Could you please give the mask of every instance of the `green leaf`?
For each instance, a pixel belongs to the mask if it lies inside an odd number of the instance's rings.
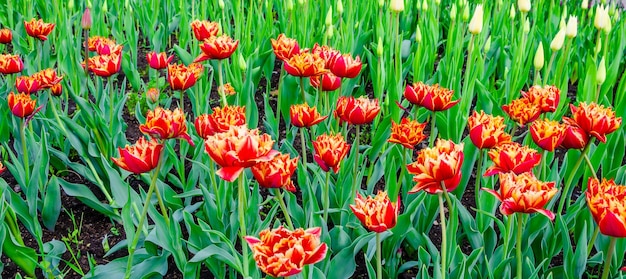
[[[53,231],[59,216],[61,208],[61,204],[60,186],[58,180],[56,176],[52,176],[48,183],[45,194],[44,193],[43,206],[41,212],[42,221],[45,227],[52,231]]]

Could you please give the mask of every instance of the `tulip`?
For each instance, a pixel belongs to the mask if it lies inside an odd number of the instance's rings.
[[[389,229],[392,229],[397,224],[398,211],[400,206],[400,202],[392,203],[387,195],[386,191],[379,191],[375,197],[371,197],[363,198],[358,192],[354,205],[349,205],[352,211],[366,229],[377,233],[381,233]]]
[[[544,65],[544,54],[543,45],[541,41],[540,41],[537,48],[534,58],[533,63],[533,65],[536,71],[538,71],[542,69]]]
[[[155,138],[163,140],[167,139],[180,138],[186,140],[191,146],[195,145],[187,133],[187,129],[184,112],[179,108],[177,108],[173,111],[159,107],[158,107],[153,110],[148,111],[145,124],[141,124],[139,128],[141,132]]]
[[[343,55],[337,55],[333,60],[330,66],[330,71],[335,75],[341,78],[355,78],[360,73],[362,66],[359,55],[355,59],[349,54],[345,54]]]
[[[564,134],[564,138],[560,146],[560,147],[568,149],[581,149],[585,147],[588,143],[589,137],[585,131],[581,128],[578,125],[574,120],[568,118],[564,118],[563,121],[566,126],[566,129]]]
[[[565,138],[565,134],[567,129],[567,125],[559,123],[555,121],[543,120],[537,120],[530,125],[530,130],[531,136],[534,142],[540,147],[545,150],[550,152],[554,151],[556,147],[560,146]]]
[[[56,83],[58,84],[54,84],[50,89],[51,94],[54,96],[61,96],[62,92],[62,84],[60,83]]]
[[[601,59],[596,72],[596,80],[597,84],[602,85],[606,79],[606,64],[604,56],[602,59]]]
[[[369,99],[364,96],[357,98],[350,96],[341,96],[337,101],[336,107],[334,115],[342,121],[354,125],[370,124],[380,111],[378,99]]]
[[[527,13],[529,12],[531,8],[531,4],[530,0],[517,0],[518,8],[522,13]]]
[[[10,29],[4,28],[2,29],[0,29],[0,43],[3,44],[7,44],[11,43],[12,39],[12,33]]]
[[[194,123],[195,128],[199,136],[205,139],[218,133],[227,132],[231,126],[240,126],[246,124],[246,120],[245,107],[237,106],[226,106],[222,108],[218,107],[214,108],[212,114],[204,114],[197,117]]]
[[[504,123],[504,118],[500,116],[494,116],[486,114],[482,111],[479,115],[475,110],[472,115],[468,119],[469,136],[474,145],[480,149],[490,149],[501,144],[511,142],[511,136],[505,132],[506,125]]]
[[[20,76],[16,78],[15,82],[15,86],[18,92],[21,93],[30,94],[40,90],[40,86],[39,82],[37,78],[32,76]]]
[[[607,26],[607,21],[610,26],[610,20],[608,14],[608,13],[605,7],[601,5],[597,5],[594,20],[594,26],[599,30],[604,30]]]
[[[514,19],[516,14],[516,10],[515,9],[514,4],[511,4],[510,11],[509,10],[509,15],[510,19]]]
[[[291,178],[297,166],[298,158],[290,159],[289,154],[282,154],[275,156],[272,160],[265,162],[261,162],[251,167],[252,174],[259,184],[259,186],[267,188],[283,188],[288,191],[295,193],[296,189]]]
[[[274,141],[266,134],[259,135],[258,129],[250,130],[244,126],[231,126],[226,132],[214,134],[207,137],[205,141],[205,150],[210,156],[221,168],[215,173],[221,178],[229,182],[233,182],[245,168],[251,167],[260,162],[269,161],[279,153],[272,149]]]
[[[333,91],[338,89],[341,85],[341,78],[335,75],[331,72],[327,72],[329,73],[322,74],[321,76],[311,76],[310,79],[310,83],[313,87],[321,89],[323,91]],[[320,77],[321,79],[321,85],[320,82]]]
[[[570,16],[566,26],[566,36],[571,39],[572,38],[576,37],[577,33],[577,23],[578,25],[577,17],[575,16]]]
[[[305,52],[293,55],[290,59],[284,61],[284,67],[286,72],[291,75],[298,77],[304,77],[317,76],[329,72],[325,68],[325,62],[323,58],[318,55],[313,53]]]
[[[606,142],[606,134],[612,133],[620,127],[622,121],[621,117],[616,118],[615,112],[610,109],[612,108],[605,108],[604,106],[593,103],[588,104],[583,102],[581,102],[578,107],[570,104],[572,115],[571,119],[589,136],[593,136],[602,142]],[[566,116],[564,119],[568,119]]]
[[[197,80],[200,76],[199,75],[202,71],[202,66],[192,66],[195,65],[200,65],[198,64],[192,64],[188,67],[182,64],[169,64],[168,67],[168,72],[167,79],[173,91],[174,90],[178,90],[183,91],[189,88],[195,84]]]
[[[34,74],[33,75],[33,76],[37,81],[39,83],[39,87],[42,89],[50,88],[59,83],[63,78],[63,76],[58,76],[56,72],[52,69],[48,68],[48,69],[43,70]]]
[[[324,60],[325,64],[324,63],[324,68],[329,69],[331,68],[334,61],[337,56],[341,56],[341,54],[339,51],[327,46],[320,46],[320,45],[316,43],[313,48],[312,51],[313,54],[316,54]]]
[[[142,137],[132,146],[126,145],[125,149],[119,148],[120,158],[111,158],[115,164],[119,166],[119,167],[135,174],[141,174],[152,170],[158,165],[163,145],[152,139],[149,141]]]
[[[390,7],[389,7],[391,11],[398,13],[403,11],[404,9],[404,0],[391,0]]]
[[[195,37],[199,41],[203,41],[210,38],[215,36],[219,33],[221,28],[219,23],[215,22],[194,20],[190,24]]]
[[[290,38],[286,37],[284,34],[280,34],[276,39],[270,39],[274,54],[279,59],[284,62],[289,59],[294,55],[300,53],[300,49],[297,40]]]
[[[396,122],[392,120],[392,125],[390,139],[389,137],[388,142],[400,144],[404,147],[409,149],[413,149],[416,145],[428,137],[422,133],[426,125],[425,123],[419,123],[418,121],[407,119],[409,118],[403,118],[400,123],[396,123]]]
[[[323,171],[328,172],[331,168],[336,174],[339,170],[341,160],[346,156],[350,148],[350,145],[346,143],[340,134],[322,134],[313,141],[313,146],[315,151],[314,158]]]
[[[12,74],[21,72],[23,70],[24,66],[22,61],[18,55],[2,54],[0,54],[0,73],[5,74]]]
[[[534,105],[539,107],[541,112],[553,112],[557,109],[560,99],[560,91],[557,87],[553,86],[547,86],[543,87],[539,86],[533,86],[526,92],[522,91],[521,93],[523,97],[527,98],[529,102]]]
[[[482,30],[483,24],[483,11],[482,4],[478,4],[476,8],[472,17],[469,24],[468,29],[471,34],[475,35],[479,34]]]
[[[88,30],[91,28],[92,24],[92,19],[89,6],[84,11],[84,12],[81,19],[81,27],[84,29]]]
[[[617,237],[626,237],[626,211],[624,207],[624,201],[626,198],[626,187],[622,185],[617,185],[613,179],[607,180],[603,178],[601,183],[597,178],[589,178],[586,193],[587,204],[595,222],[597,223],[601,233],[608,236]]]
[[[541,156],[537,151],[526,146],[523,146],[516,142],[512,142],[497,146],[488,152],[488,154],[494,164],[486,170],[484,176],[489,176],[502,173],[512,172],[516,174],[520,174],[531,171],[533,167],[539,164]]]
[[[88,67],[89,71],[90,71],[97,75],[101,77],[109,77],[119,72],[121,68],[122,56],[114,53],[107,55],[100,55],[89,58]]]
[[[34,19],[30,19],[32,20],[28,22],[24,20],[24,24],[27,34],[30,36],[38,39],[42,41],[43,41],[47,40],[47,36],[51,33],[55,26],[55,24],[53,23],[45,23],[40,19],[36,20]]]
[[[151,101],[149,102],[156,103],[159,101],[159,97],[160,93],[158,89],[153,87],[151,88],[149,88],[146,92],[146,98]]]
[[[290,116],[292,125],[301,128],[306,127],[310,127],[315,125],[326,119],[329,116],[321,116],[316,107],[311,107],[305,103],[303,104],[298,104],[290,106]]]
[[[260,232],[259,239],[248,235],[245,239],[254,254],[254,258],[257,265],[263,272],[272,277],[288,277],[300,273],[305,265],[314,264],[325,259],[328,248],[326,244],[320,241],[321,229],[318,227],[305,230],[300,228],[290,231],[281,226],[272,230],[267,229]]]
[[[218,91],[220,91],[224,93],[225,95],[230,96],[234,95],[237,93],[233,87],[232,87],[231,83],[228,83],[218,86]]]
[[[582,0],[581,5],[581,9],[586,10],[589,8],[589,0]]]
[[[331,26],[332,24],[332,6],[330,6],[328,11],[326,15],[325,21],[325,25],[327,26]]]
[[[505,215],[510,215],[516,212],[523,213],[539,213],[547,217],[552,221],[555,217],[554,213],[544,208],[549,201],[559,191],[554,187],[556,182],[545,182],[539,181],[531,172],[521,174],[509,173],[503,173],[499,174],[500,188],[498,192],[487,188],[481,188],[485,191],[491,194],[501,202],[500,209],[501,213]]]
[[[414,175],[413,181],[417,183],[413,188],[409,190],[409,193],[415,193],[423,190],[430,194],[444,193],[443,185],[448,192],[455,190],[459,184],[461,177],[461,168],[464,156],[463,151],[463,143],[457,144],[449,140],[438,139],[434,147],[422,149],[418,154],[417,160],[406,167],[409,173]]]
[[[0,160],[0,176],[6,169],[6,168]]]
[[[441,111],[446,110],[457,104],[460,100],[452,101],[453,91],[446,88],[441,87],[437,84],[432,86],[423,84],[422,82],[419,82],[412,85],[413,86],[407,85],[404,92],[404,96],[412,103],[423,107],[431,111]]]
[[[240,40],[234,40],[229,36],[224,34],[220,36],[213,36],[209,38],[204,40],[200,47],[203,52],[194,62],[199,62],[204,61],[209,59],[213,59],[222,60],[230,57],[237,48]]]
[[[113,45],[117,45],[116,44],[114,40],[99,36],[94,36],[89,38],[87,42],[87,46],[89,51],[94,51],[94,52],[98,50],[98,48],[103,48],[103,46]]]
[[[166,53],[164,52],[159,53],[153,52],[148,52],[146,55],[146,60],[147,60],[150,67],[157,70],[166,68],[173,58],[173,55],[168,57]]]
[[[503,105],[502,108],[509,116],[513,120],[522,126],[539,118],[541,111],[541,107],[538,105],[533,103],[527,98],[523,97],[512,101],[511,104]]]
[[[557,51],[561,49],[564,43],[566,33],[566,29],[565,28],[561,28],[551,42],[550,47],[552,51]]]
[[[16,95],[12,92],[9,92],[7,99],[9,108],[14,115],[21,118],[25,118],[29,116],[34,113],[36,104],[36,99],[31,99],[29,94],[20,93]]]

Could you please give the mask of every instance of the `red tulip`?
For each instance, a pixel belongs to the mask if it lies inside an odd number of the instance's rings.
[[[40,84],[37,78],[32,76],[20,76],[16,78],[15,82],[15,86],[18,92],[21,93],[30,94],[35,92],[39,90],[40,88]]]
[[[63,76],[58,76],[56,72],[52,69],[48,68],[48,69],[43,70],[33,74],[33,77],[38,81],[40,88],[44,89],[49,88],[60,82],[63,78]]]
[[[362,66],[359,55],[355,59],[349,54],[345,54],[343,55],[337,55],[333,60],[330,67],[330,71],[337,76],[343,78],[355,78],[360,73]]]
[[[558,190],[554,187],[556,182],[545,182],[539,181],[531,172],[528,172],[518,175],[514,173],[503,173],[499,174],[500,186],[499,192],[486,188],[481,189],[491,194],[501,201],[500,210],[504,215],[510,215],[516,212],[523,213],[539,213],[544,215],[552,221],[555,217],[554,213],[544,208]]]
[[[194,20],[190,24],[195,37],[199,41],[203,41],[206,39],[216,36],[220,32],[220,27],[219,23],[215,22]]]
[[[177,108],[173,111],[159,107],[158,107],[153,110],[149,111],[146,116],[146,123],[138,126],[142,133],[149,135],[152,137],[165,140],[166,139],[180,138],[186,140],[191,146],[195,145],[187,133],[187,129],[184,112],[179,108]]]
[[[511,104],[503,105],[502,108],[509,116],[513,120],[522,126],[535,120],[539,117],[542,111],[540,106],[531,102],[528,98],[520,98],[512,101]]]
[[[576,124],[576,122],[570,118],[564,117],[563,121],[566,126],[565,134],[564,135],[564,139],[561,144],[560,147],[568,149],[581,149],[585,147],[589,141],[589,137],[585,131]]]
[[[294,55],[299,53],[300,49],[297,41],[294,39],[286,37],[284,34],[280,34],[276,39],[270,39],[274,53],[278,59],[284,61],[290,59]]]
[[[586,194],[587,204],[595,221],[598,225],[601,233],[608,236],[617,237],[621,238],[626,237],[626,208],[623,206],[626,199],[626,187],[622,185],[617,185],[613,179],[607,181],[603,177],[601,184],[597,179],[589,178]]]
[[[173,56],[168,57],[166,53],[164,52],[158,53],[154,52],[150,52],[146,54],[146,60],[147,60],[150,67],[154,69],[162,69],[166,68],[173,58]]]
[[[38,39],[42,41],[43,41],[47,40],[47,36],[51,33],[55,26],[55,24],[53,23],[45,23],[40,19],[36,20],[34,19],[30,19],[32,20],[28,22],[24,20],[24,24],[27,34],[30,36]]]
[[[17,94],[17,95],[12,92],[8,94],[7,100],[9,108],[14,115],[18,117],[24,118],[30,116],[35,110],[36,103],[36,99],[31,99],[30,95],[21,93]]]
[[[209,136],[228,131],[231,126],[240,126],[246,123],[245,107],[237,106],[226,106],[222,108],[218,107],[213,109],[213,113],[209,114],[204,114],[197,117],[194,123],[195,128],[199,136],[205,139]]]
[[[122,56],[117,54],[111,54],[107,55],[99,55],[89,58],[88,69],[96,75],[103,77],[109,77],[119,72],[121,68]]]
[[[288,191],[295,193],[296,189],[291,179],[291,177],[297,167],[298,158],[290,159],[288,154],[281,154],[276,156],[272,160],[265,162],[260,162],[251,167],[252,174],[259,184],[259,186],[267,188],[283,188]]]
[[[350,205],[351,210],[363,225],[366,228],[370,231],[381,233],[394,227],[397,222],[398,212],[400,205],[400,199],[395,204],[391,202],[385,191],[379,191],[377,195],[373,198],[368,196],[365,200],[359,193],[356,194],[355,205]]]
[[[192,66],[195,65],[200,65],[198,64],[192,64],[188,67],[182,64],[169,64],[168,67],[168,72],[167,79],[173,91],[174,90],[180,90],[182,91],[187,89],[194,85],[200,76],[198,72],[202,73],[202,66]],[[199,68],[199,71],[195,70]]]
[[[322,91],[333,91],[338,89],[341,85],[341,78],[340,78],[329,72],[324,74],[320,76],[311,76],[310,79],[310,85],[316,88],[320,88]],[[320,77],[321,78],[321,89],[320,87]]]
[[[0,176],[6,169],[6,168],[0,160]]]
[[[231,96],[236,94],[237,93],[230,83],[226,83],[218,87],[218,92],[222,92],[227,96]]]
[[[527,93],[522,91],[522,93],[520,93],[532,103],[540,107],[541,112],[554,112],[558,106],[560,98],[560,91],[557,87],[553,86],[548,86],[544,87],[538,86],[532,86]]]
[[[24,66],[22,61],[18,55],[2,54],[0,54],[0,73],[5,74],[12,74],[21,72],[23,70]]]
[[[581,102],[578,107],[570,104],[570,108],[572,113],[572,119],[587,135],[595,137],[602,142],[606,142],[606,135],[615,131],[620,127],[622,120],[621,116],[616,118],[615,112],[610,109],[612,108],[605,108],[604,106],[593,103],[589,104]]]
[[[303,52],[293,55],[292,57],[284,62],[284,67],[287,73],[294,76],[299,77],[306,77],[317,76],[325,73],[329,71],[324,68],[325,61],[318,55],[307,52]]]
[[[534,142],[540,147],[545,150],[552,152],[563,142],[567,128],[566,124],[561,124],[555,121],[543,120],[535,120],[530,126],[530,130],[531,136]]]
[[[111,39],[99,36],[93,36],[88,39],[87,46],[89,51],[91,51],[96,52],[99,47],[102,48],[101,44],[102,45],[116,45],[115,41]]]
[[[62,92],[62,84],[60,83],[56,83],[58,84],[54,84],[50,89],[51,94],[54,96],[61,96]]]
[[[3,44],[7,44],[11,43],[12,39],[12,33],[10,29],[4,28],[2,29],[0,29],[0,43]]]
[[[441,87],[437,84],[432,86],[423,84],[422,82],[419,82],[412,85],[413,86],[407,85],[404,92],[404,96],[412,103],[423,107],[431,111],[441,111],[446,110],[457,104],[461,100],[452,101],[453,91],[446,88]]]
[[[519,174],[531,171],[533,167],[539,164],[541,156],[537,151],[526,146],[523,146],[515,142],[511,142],[500,145],[489,151],[488,154],[494,164],[486,170],[484,176],[489,176],[501,173],[514,172],[512,173]]]
[[[326,119],[329,116],[321,116],[317,111],[316,107],[311,107],[305,103],[303,104],[298,104],[290,106],[290,116],[292,125],[300,128],[305,127],[310,127],[315,125]]]
[[[132,146],[127,145],[124,149],[118,148],[120,154],[120,158],[111,158],[115,164],[121,168],[133,173],[138,174],[147,172],[153,169],[158,165],[163,145],[158,143],[157,141],[153,139],[149,141],[142,137]]]
[[[315,152],[314,159],[322,169],[327,172],[331,169],[336,173],[339,171],[339,165],[341,161],[347,154],[350,148],[350,145],[346,143],[341,134],[322,134],[313,141],[313,145]]]
[[[224,59],[229,58],[236,49],[237,49],[239,42],[238,40],[234,40],[229,36],[224,34],[220,36],[214,36],[209,38],[205,40],[200,45],[201,50],[204,52],[193,61],[198,62],[204,61],[210,59],[215,59],[220,60]]]
[[[506,143],[511,141],[511,136],[505,132],[506,125],[504,123],[504,118],[500,116],[494,116],[484,113],[482,110],[479,115],[475,110],[472,115],[468,118],[469,134],[471,140],[474,145],[480,149],[489,149],[501,144]]]
[[[329,69],[332,67],[332,64],[336,56],[341,56],[341,54],[339,51],[327,46],[320,46],[320,45],[316,43],[312,49],[312,53],[317,55],[324,60],[324,68]]]
[[[420,123],[417,121],[411,120],[407,118],[403,118],[399,124],[392,120],[391,134],[388,142],[400,144],[404,147],[409,149],[413,149],[418,143],[424,140],[427,136],[422,133],[426,125],[425,123]]]
[[[358,98],[355,98],[351,96],[341,96],[337,101],[336,107],[334,115],[342,121],[354,125],[370,124],[380,111],[380,107],[378,99],[369,99],[363,96]]]
[[[463,143],[457,144],[449,140],[444,140],[438,139],[434,147],[422,149],[418,154],[417,161],[407,165],[407,169],[410,174],[414,174],[413,181],[418,183],[408,193],[415,193],[423,190],[431,194],[436,194],[444,191],[441,184],[443,183],[448,192],[455,190],[459,183],[461,178],[461,168],[464,156],[463,151]]]

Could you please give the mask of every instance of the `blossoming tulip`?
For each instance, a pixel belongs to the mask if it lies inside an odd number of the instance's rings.
[[[61,96],[62,92],[62,85],[61,83],[57,83],[50,87],[50,91],[53,96]]]
[[[237,49],[239,42],[238,40],[234,40],[229,36],[224,34],[220,36],[214,36],[207,39],[202,42],[200,46],[203,52],[194,62],[199,62],[204,61],[210,59],[215,59],[220,60],[224,59],[229,58],[236,49]]]
[[[146,116],[146,123],[139,126],[140,131],[143,133],[159,139],[165,139],[180,138],[186,140],[191,146],[195,145],[187,133],[187,129],[184,112],[179,108],[177,108],[173,111],[159,107],[158,107],[153,110],[149,111]]]
[[[276,55],[276,57],[282,61],[285,61],[289,59],[294,55],[299,53],[300,49],[297,41],[294,39],[286,37],[284,34],[280,34],[276,39],[270,39],[274,54]]]
[[[3,44],[7,44],[11,43],[12,39],[12,33],[10,29],[4,28],[2,29],[0,29],[0,43]]]
[[[533,86],[526,92],[522,91],[521,93],[523,97],[527,98],[529,102],[539,107],[542,113],[549,112],[554,112],[558,106],[560,99],[560,91],[557,87],[553,86],[548,86],[544,87],[538,86]]]
[[[473,144],[480,149],[489,149],[501,144],[506,143],[511,141],[511,136],[505,132],[506,125],[504,123],[504,118],[500,116],[494,116],[486,114],[482,111],[479,113],[475,111],[468,119],[469,135]]]
[[[190,23],[190,25],[196,39],[199,41],[203,41],[217,35],[220,30],[220,25],[216,22],[212,22],[204,20],[203,21],[195,20]]]
[[[24,118],[30,116],[35,110],[36,103],[36,99],[31,99],[30,95],[22,93],[16,94],[12,92],[8,94],[7,100],[9,108],[14,115],[18,117]]]
[[[231,126],[240,126],[246,123],[245,107],[237,106],[226,106],[222,108],[218,107],[214,108],[212,114],[204,114],[197,117],[194,123],[195,128],[199,136],[205,139],[209,136],[228,131]]]
[[[111,39],[99,36],[93,36],[88,38],[87,44],[88,50],[96,52],[100,46],[101,49],[103,45],[116,45],[115,41]],[[106,54],[102,54],[100,55],[104,55]]]
[[[400,123],[396,123],[396,122],[392,120],[391,134],[388,142],[400,144],[404,147],[409,149],[413,149],[417,144],[424,140],[427,136],[423,132],[426,125],[425,123],[419,123],[418,121],[407,119],[409,118],[403,118]]]
[[[405,98],[415,105],[421,106],[431,111],[441,111],[446,110],[457,104],[460,100],[452,101],[453,91],[446,88],[441,87],[437,84],[433,85],[434,86],[426,85],[420,81],[411,85],[407,85],[404,92]]]
[[[484,176],[489,176],[501,173],[514,172],[512,173],[519,174],[531,171],[533,167],[539,164],[541,156],[537,151],[526,146],[523,146],[516,142],[512,142],[497,146],[488,152],[488,154],[494,164],[486,170]]]
[[[197,70],[194,70],[194,68],[199,68],[201,74],[202,70],[202,66],[192,66],[195,65],[200,65],[198,64],[192,64],[188,67],[182,64],[169,64],[168,67],[168,72],[167,79],[173,91],[174,90],[178,90],[182,91],[187,89],[194,85],[199,77],[200,77]]]
[[[563,121],[566,126],[566,129],[564,135],[564,139],[560,146],[567,149],[581,149],[585,147],[589,141],[589,137],[585,131],[576,124],[576,122],[571,119],[567,118],[563,118]]]
[[[513,173],[503,173],[499,174],[500,188],[498,192],[487,188],[481,188],[485,191],[491,194],[501,201],[500,210],[503,215],[510,215],[516,212],[525,213],[539,213],[544,215],[552,221],[555,217],[554,213],[544,208],[558,190],[554,187],[556,182],[545,182],[539,181],[532,173],[529,172],[518,175]]]
[[[150,67],[154,69],[162,69],[166,68],[173,58],[173,56],[168,57],[166,53],[164,52],[158,53],[154,52],[150,52],[146,54],[146,60],[147,60]]]
[[[379,191],[375,197],[371,197],[363,198],[358,192],[356,195],[355,204],[349,206],[355,215],[366,229],[377,233],[381,233],[394,227],[397,222],[398,212],[400,205],[400,199],[395,204],[391,202],[385,191]]]
[[[409,193],[415,193],[423,190],[431,194],[441,193],[445,190],[441,186],[442,182],[448,192],[453,191],[459,184],[461,177],[461,168],[464,156],[463,151],[463,143],[457,144],[449,140],[438,139],[434,147],[422,149],[419,153],[416,161],[406,166],[409,173],[414,175],[413,181],[417,183],[413,188],[409,190]]]
[[[47,40],[47,36],[51,33],[55,26],[55,23],[46,23],[40,19],[36,20],[32,19],[29,21],[24,21],[25,30],[29,36],[36,38],[42,41]]]
[[[333,91],[338,89],[341,85],[341,78],[337,76],[330,72],[323,74],[320,76],[311,76],[310,79],[310,83],[313,87],[321,89],[323,91]],[[320,81],[321,78],[321,83]]]
[[[380,107],[378,99],[369,99],[364,96],[357,98],[350,96],[341,96],[337,101],[336,108],[333,114],[342,121],[354,125],[370,124],[380,111]]]
[[[119,72],[121,68],[122,56],[117,54],[111,54],[107,55],[100,55],[89,58],[88,69],[92,72],[97,75],[101,77],[109,77]]]
[[[295,193],[296,189],[291,179],[291,177],[297,167],[298,158],[290,159],[289,154],[282,154],[275,156],[272,160],[265,162],[261,162],[251,167],[251,170],[254,177],[258,182],[261,187],[270,188],[283,188],[288,191]]]
[[[512,101],[511,104],[503,105],[502,108],[509,116],[513,120],[521,126],[523,126],[535,120],[540,117],[541,111],[541,107],[538,105],[532,102],[527,98],[520,98]]]
[[[218,87],[218,92],[220,91],[224,93],[225,95],[230,96],[234,95],[237,93],[233,87],[232,87],[231,83],[226,83]]]
[[[21,72],[23,70],[24,66],[22,61],[18,55],[2,54],[0,54],[0,73],[5,74],[12,74]]]
[[[326,73],[327,71],[325,68],[325,61],[319,55],[306,52],[293,55],[290,59],[284,61],[284,65],[285,71],[289,74],[298,77],[307,77],[320,75]]]
[[[339,170],[341,160],[346,156],[350,148],[350,145],[346,143],[341,134],[322,134],[313,141],[313,145],[315,152],[314,159],[322,169],[327,172],[332,169],[336,174]]]
[[[321,116],[318,111],[316,107],[311,107],[306,103],[304,104],[298,104],[290,106],[290,116],[292,125],[300,128],[305,127],[310,127],[319,123],[329,116]]]
[[[571,119],[584,131],[590,136],[593,136],[602,142],[606,142],[606,134],[612,133],[620,127],[622,120],[621,116],[616,118],[615,112],[610,109],[612,108],[605,108],[604,106],[593,103],[589,104],[582,102],[577,106],[570,104],[572,115]],[[565,116],[564,119],[568,119]]]
[[[601,233],[608,236],[617,237],[626,237],[626,211],[624,207],[624,200],[626,200],[626,187],[622,185],[617,185],[613,179],[607,180],[603,178],[601,182],[594,178],[589,178],[586,194],[587,204],[595,221],[598,225]]]
[[[50,88],[61,81],[63,78],[63,76],[58,76],[56,72],[52,69],[48,68],[48,69],[43,70],[32,75],[38,81],[39,85],[40,88],[45,89]]]
[[[338,55],[333,59],[329,69],[333,74],[339,77],[344,78],[355,78],[360,73],[362,66],[359,55],[355,59],[349,54],[345,54],[343,55]]]
[[[155,139],[147,140],[142,137],[132,146],[127,145],[124,149],[118,148],[120,154],[120,158],[111,158],[115,164],[121,168],[133,173],[138,174],[147,172],[153,169],[158,165],[163,145],[158,143]]]
[[[543,120],[537,120],[530,125],[530,130],[531,136],[534,142],[540,147],[545,150],[552,152],[563,142],[567,128],[566,124],[561,124],[555,121]]]
[[[319,55],[324,61],[324,68],[329,69],[332,67],[332,63],[334,62],[335,57],[340,56],[341,56],[341,53],[337,50],[325,45],[321,46],[320,45],[316,43],[312,49],[312,53],[315,54]]]
[[[37,78],[32,76],[20,76],[16,78],[15,82],[15,86],[18,92],[21,93],[30,94],[35,92],[39,90],[40,86],[39,82]]]

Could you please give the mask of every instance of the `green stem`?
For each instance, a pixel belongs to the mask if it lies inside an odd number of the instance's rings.
[[[573,181],[574,177],[577,173],[577,171],[579,167],[590,148],[592,140],[590,139],[586,146],[584,148],[581,155],[575,163],[574,167],[573,167],[572,171],[568,177],[561,193],[562,197],[559,203],[557,214],[561,214],[563,208],[567,200],[569,205],[569,190]]]
[[[218,91],[221,97],[223,107],[225,107],[228,105],[226,97],[223,89],[223,84],[222,65],[222,60],[218,60],[217,62],[218,72],[218,80],[219,84],[218,87]]]
[[[146,201],[140,217],[138,225],[131,244],[128,249],[129,253],[125,275],[124,279],[129,279],[131,275],[132,263],[135,250],[140,237],[143,226],[146,219],[151,197],[156,188],[156,185],[161,167],[163,158],[161,157],[154,171],[150,186],[146,195]]]
[[[504,240],[504,258],[507,258],[509,250],[509,240],[511,237],[511,233],[513,221],[513,217],[514,216],[511,215],[507,216],[507,224],[506,237]]]
[[[435,111],[432,111],[431,120],[430,118],[431,125],[431,129],[429,139],[429,147],[432,147],[434,143],[437,134],[436,127],[436,116]]]
[[[324,211],[323,218],[325,223],[327,223],[328,216],[329,202],[330,204],[329,197],[329,193],[330,189],[329,185],[330,179],[330,170],[326,172],[326,179],[324,187]]]
[[[210,178],[215,197],[216,200],[217,216],[222,216],[221,208],[222,206],[220,195],[219,191],[217,186],[218,186],[215,176],[215,162],[212,160],[211,159],[209,163],[209,167],[211,170],[209,173]]]
[[[468,89],[470,81],[470,73],[473,69],[472,68],[474,58],[473,53],[475,36],[472,34],[468,45],[468,49],[467,62],[465,70],[464,75],[463,85],[461,93],[463,97],[462,104],[461,108],[463,113],[470,107],[467,107],[471,104],[471,100],[472,94],[469,94]]]
[[[564,65],[565,67],[565,63],[568,59],[569,50],[572,40],[569,38],[567,38],[565,48],[562,56],[560,60],[559,64],[555,73],[555,78],[553,83],[556,85],[560,85],[563,73],[562,74]]]
[[[545,172],[546,158],[548,151],[546,150],[544,150],[542,156],[540,160],[539,171],[538,175],[536,176],[539,178],[541,178],[543,174],[545,177]]]
[[[114,97],[113,82],[111,76],[108,79],[107,85],[109,89],[109,95],[110,99],[109,101],[110,105],[109,109],[111,110],[109,112],[110,120],[109,126],[110,130],[110,136],[113,137],[113,129],[114,107],[114,102],[115,98]]]
[[[603,268],[602,279],[607,279],[610,272],[610,268],[612,259],[613,253],[615,249],[616,238],[614,237],[610,237],[610,241],[607,253],[607,257],[605,259],[605,263]]]
[[[447,252],[447,240],[446,223],[442,193],[438,193],[439,209],[440,220],[442,237],[441,250],[441,273],[442,279],[445,279],[447,274],[446,262]]]
[[[168,227],[169,229],[170,222],[170,218],[169,220],[168,213],[167,208],[166,208],[161,195],[158,186],[155,187],[155,192],[157,199],[161,212],[164,217],[166,224]]]
[[[26,122],[24,118],[21,118],[21,123],[20,136],[22,147],[22,152],[23,152],[22,156],[24,165],[25,173],[25,183],[24,187],[28,187],[30,183],[30,165],[28,149],[26,143],[25,131],[26,129]]]
[[[556,56],[556,52],[553,52],[551,55],[551,57],[547,69],[546,67],[546,72],[544,77],[544,81],[543,84],[546,85],[548,81],[550,72],[554,62]]]
[[[523,272],[522,263],[522,231],[523,219],[520,213],[516,214],[518,228],[517,229],[516,251],[517,265],[517,279],[522,279],[522,270]]]
[[[84,53],[85,71],[86,79],[90,78],[89,77],[89,53],[88,38],[89,40],[89,29],[85,29],[84,32]]]
[[[381,255],[382,245],[380,238],[380,233],[376,233],[376,248],[377,268],[377,279],[382,279],[382,259]]]
[[[300,80],[300,90],[303,104],[308,102],[306,102],[306,97],[304,87],[304,79],[301,75]],[[321,84],[321,79],[320,82]]]
[[[300,129],[301,145],[301,154],[303,162],[303,167],[306,172],[307,169],[307,160],[306,145],[305,136],[304,134],[306,130],[304,127]]]
[[[356,125],[356,133],[354,145],[355,149],[355,158],[353,168],[353,179],[352,192],[352,196],[351,201],[352,201],[356,198],[356,194],[358,191],[358,187],[359,185],[357,176],[358,172],[359,158],[359,154],[360,132],[360,125]]]
[[[588,154],[584,154],[584,156],[583,156],[591,172],[593,177],[596,179],[598,179],[598,178],[596,174],[593,166],[588,156],[586,155]]]
[[[276,130],[277,128],[276,137],[277,137],[276,142],[280,144],[280,129],[281,109],[281,88],[283,81],[284,64],[281,64],[281,66],[278,83],[277,96],[276,119]]]
[[[594,245],[596,239],[600,231],[599,228],[599,226],[596,226],[592,235],[592,237],[589,242],[587,246],[587,256],[588,258]]]
[[[294,227],[286,205],[284,199],[284,195],[283,197],[281,190],[275,187],[274,192],[275,196],[278,201],[284,216],[287,224],[290,230],[294,230]]]
[[[246,230],[245,207],[247,206],[246,197],[246,192],[244,180],[245,180],[245,175],[238,177],[239,182],[238,193],[238,215],[240,226],[241,247],[243,260],[242,259],[243,269],[243,278],[247,278],[249,275],[249,264],[248,248],[246,244],[245,238],[247,233]]]
[[[475,187],[475,193],[476,205],[479,210],[480,208],[480,202],[479,204],[480,196],[480,189],[482,174],[483,154],[484,153],[482,149],[479,149],[479,151],[476,176]]]

